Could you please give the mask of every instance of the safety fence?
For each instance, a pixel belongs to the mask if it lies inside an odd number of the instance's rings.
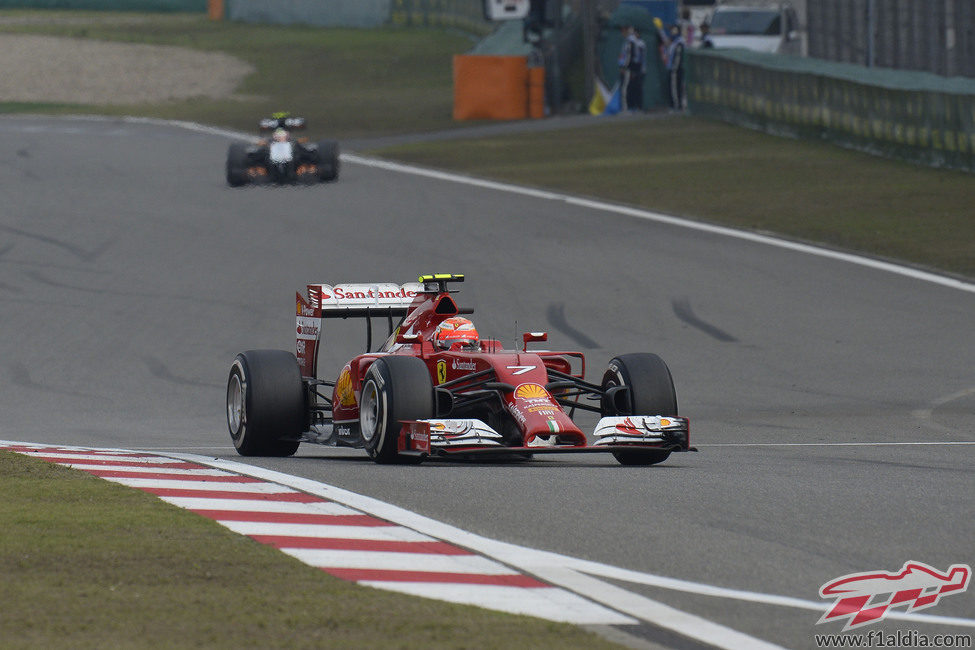
[[[854,65],[740,51],[694,52],[688,58],[688,99],[690,112],[774,133],[823,139],[848,147],[929,165],[975,171],[975,80],[958,78],[948,79],[927,73],[872,69]]]
[[[393,0],[390,16],[390,23],[397,26],[413,26],[453,28],[479,35],[489,34],[497,25],[487,21],[483,17],[483,3],[479,0]]]

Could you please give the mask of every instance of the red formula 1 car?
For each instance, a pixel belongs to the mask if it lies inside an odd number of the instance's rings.
[[[296,355],[282,350],[252,350],[238,354],[231,367],[227,392],[228,427],[236,449],[242,455],[293,455],[301,442],[364,448],[377,463],[418,462],[429,456],[478,458],[488,456],[528,457],[538,453],[608,452],[624,465],[650,465],[664,461],[672,452],[689,451],[689,420],[678,416],[676,394],[669,369],[657,355],[645,353],[619,355],[611,360],[599,384],[585,382],[585,359],[581,352],[527,350],[528,343],[547,340],[545,332],[525,333],[523,350],[505,350],[497,340],[480,340],[470,322],[458,315],[473,312],[458,307],[446,285],[464,280],[462,275],[437,274],[420,277],[417,284],[309,284],[307,297],[297,294]],[[367,324],[367,351],[371,348],[373,317],[386,317],[390,334],[379,350],[352,357],[334,382],[317,378],[317,357],[325,319],[364,318]],[[572,418],[577,410],[599,413],[591,444]]]

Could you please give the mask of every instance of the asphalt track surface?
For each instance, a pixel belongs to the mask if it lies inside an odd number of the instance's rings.
[[[840,631],[837,624],[815,625],[820,613],[751,596],[768,595],[821,603],[819,586],[846,573],[895,569],[912,559],[942,570],[955,563],[973,564],[975,475],[975,293],[845,261],[553,199],[345,162],[339,183],[305,188],[227,188],[222,175],[228,137],[163,125],[72,119],[4,118],[0,131],[0,440],[174,451],[237,461],[223,420],[226,375],[235,353],[250,348],[294,349],[294,291],[309,282],[408,281],[425,272],[465,272],[459,303],[474,308],[480,334],[513,343],[524,330],[548,330],[551,349],[579,349],[587,354],[589,378],[598,378],[613,354],[652,350],[669,362],[699,453],[674,456],[662,466],[627,469],[600,455],[548,457],[518,464],[429,462],[417,467],[375,466],[362,452],[303,445],[296,458],[244,460],[251,464],[351,490],[487,537],[676,580],[669,585],[614,582],[616,586],[774,644],[795,648],[815,647],[813,634]],[[361,322],[329,322],[319,370],[331,376],[366,343]],[[876,629],[972,635],[972,626],[889,619]],[[665,647],[696,648],[702,644],[648,623],[625,631]],[[925,610],[930,616],[975,619],[975,589]],[[690,583],[722,588],[710,595]]]

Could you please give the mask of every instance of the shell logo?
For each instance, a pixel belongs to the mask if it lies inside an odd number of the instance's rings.
[[[341,405],[349,407],[356,405],[355,397],[352,386],[351,372],[350,368],[347,364],[340,375],[336,384],[335,390]]]
[[[522,399],[547,399],[549,395],[548,391],[541,385],[533,383],[526,383],[518,386],[515,391],[515,397]]]

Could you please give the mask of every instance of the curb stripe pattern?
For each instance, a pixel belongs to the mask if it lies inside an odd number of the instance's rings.
[[[631,618],[479,554],[329,500],[268,481],[173,458],[129,451],[21,444],[0,444],[0,448],[77,469],[104,479],[148,492],[171,504],[199,514],[343,580],[408,594],[576,624],[618,624],[635,622]]]

